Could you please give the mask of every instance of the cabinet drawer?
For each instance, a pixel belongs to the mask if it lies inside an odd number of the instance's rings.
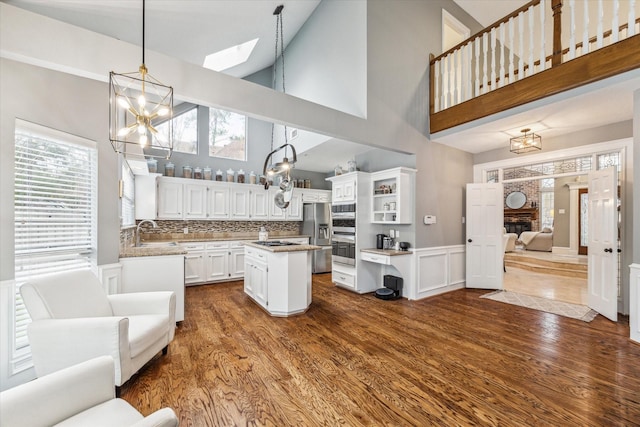
[[[220,242],[207,242],[206,244],[206,248],[207,250],[224,249],[228,249],[230,244],[226,241],[222,241]]]
[[[236,248],[244,248],[245,244],[243,244],[247,241],[232,241],[230,242],[229,243],[229,247],[233,249]]]
[[[332,281],[351,287],[355,287],[355,276],[351,274],[342,272],[337,270],[333,270],[332,273]]]
[[[382,264],[390,265],[390,256],[386,255],[375,254],[366,252],[361,252],[360,256],[363,261],[367,261]]]
[[[261,262],[266,262],[267,258],[267,254],[264,251],[258,250],[251,248],[247,248],[245,254],[249,257]]]
[[[193,243],[188,242],[184,243],[181,243],[181,246],[185,249],[190,252],[193,251],[203,251],[205,247],[204,243]]]

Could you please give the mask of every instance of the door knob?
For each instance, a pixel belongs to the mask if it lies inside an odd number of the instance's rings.
[[[613,251],[612,248],[605,248],[604,251],[610,253],[614,252]]]
[[[472,241],[472,239],[468,239],[468,242],[471,243]]]

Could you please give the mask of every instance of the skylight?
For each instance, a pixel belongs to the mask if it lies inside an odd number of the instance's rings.
[[[234,67],[247,61],[259,39],[260,38],[256,38],[249,41],[217,52],[206,56],[203,65],[203,67],[216,71],[222,71]]]

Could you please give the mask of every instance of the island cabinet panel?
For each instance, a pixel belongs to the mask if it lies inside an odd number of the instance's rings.
[[[244,290],[254,301],[273,316],[288,316],[305,312],[311,303],[311,252],[307,250],[284,251],[274,252],[267,249],[261,249],[248,245],[245,249],[245,277]]]

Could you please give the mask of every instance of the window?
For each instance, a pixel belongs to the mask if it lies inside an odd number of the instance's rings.
[[[173,151],[182,153],[193,154],[198,154],[198,107],[190,103],[190,108],[183,112],[179,112],[181,106],[174,107],[174,116],[172,120],[174,136],[173,141]],[[169,124],[166,122],[156,126],[158,132],[164,135],[167,141],[169,139],[167,134],[169,130]]]
[[[135,225],[135,193],[134,176],[127,162],[123,160],[121,173],[122,177],[121,204],[121,227],[131,226]]]
[[[209,156],[246,161],[246,116],[223,110],[211,108],[209,110]]]
[[[14,200],[15,266],[16,292],[14,352],[28,346],[26,330],[29,320],[19,295],[18,288],[28,278],[57,272],[87,268],[94,264],[96,240],[97,151],[94,142],[26,122],[17,119],[15,137],[15,179]]]

